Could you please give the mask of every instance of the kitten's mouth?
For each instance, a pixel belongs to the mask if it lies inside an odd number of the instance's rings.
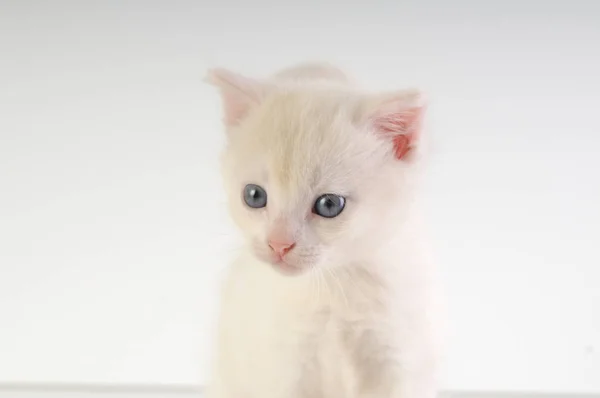
[[[260,253],[256,253],[257,257],[261,260],[265,262],[272,267],[278,272],[284,275],[290,276],[300,274],[303,270],[303,268],[295,265],[288,260],[277,255],[273,254],[269,255],[265,255]]]
[[[274,261],[271,261],[271,265],[279,272],[285,275],[295,275],[301,272],[303,270],[300,268],[290,264],[283,259],[279,258]]]
[[[255,258],[262,262],[266,266],[270,266],[277,272],[283,275],[290,276],[300,275],[312,267],[312,261],[307,261],[306,256],[294,253],[289,253],[282,255],[270,250],[265,250],[264,245],[254,243],[252,248],[252,252]],[[313,260],[312,258],[307,260]]]

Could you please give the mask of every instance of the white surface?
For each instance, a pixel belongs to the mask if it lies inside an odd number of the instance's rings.
[[[299,60],[324,59],[340,64],[373,87],[419,85],[430,92],[434,151],[428,188],[435,243],[447,282],[453,322],[447,386],[455,389],[577,391],[600,391],[600,176],[600,78],[600,4],[593,2],[498,1],[494,2],[443,1],[352,3],[314,1],[283,5],[252,2],[82,2],[4,1],[0,8],[0,381],[47,381],[129,383],[202,383],[214,317],[216,280],[234,246],[229,243],[233,235],[225,215],[216,159],[221,143],[219,102],[214,91],[200,82],[207,66],[224,65],[258,75]]]
[[[186,388],[148,386],[144,388],[139,388],[95,386],[41,386],[23,385],[16,388],[0,385],[0,398],[202,398],[202,392],[196,389]],[[519,393],[511,393],[459,392],[447,392],[440,394],[440,398],[599,398],[599,395],[550,394]]]

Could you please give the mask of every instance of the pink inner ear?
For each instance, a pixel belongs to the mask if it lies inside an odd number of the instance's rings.
[[[255,80],[234,73],[224,69],[215,69],[209,71],[207,78],[208,82],[216,86],[220,89],[222,100],[224,116],[224,123],[229,126],[233,126],[239,123],[247,114],[251,107],[255,106],[260,100],[261,85]]]
[[[393,139],[394,151],[395,155],[397,159],[403,159],[407,153],[411,150],[411,137],[404,135],[398,135]]]
[[[386,113],[375,116],[373,120],[373,127],[380,133],[390,136],[391,134],[394,147],[394,152],[397,159],[403,159],[410,151],[414,147],[415,143],[418,139],[421,132],[421,123],[423,107],[413,107],[400,112]]]
[[[250,102],[243,98],[240,98],[233,94],[227,92],[223,92],[222,97],[222,102],[224,115],[223,120],[224,124],[228,126],[232,126],[238,124],[244,117],[247,113],[250,106]]]

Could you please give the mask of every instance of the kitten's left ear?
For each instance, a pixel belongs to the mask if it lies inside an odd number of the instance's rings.
[[[209,70],[205,79],[205,81],[219,88],[223,104],[224,114],[224,122],[227,127],[233,127],[237,125],[246,117],[248,113],[254,106],[258,105],[264,96],[266,87],[260,81],[243,76],[225,69],[218,68]]]
[[[389,93],[372,97],[367,102],[366,110],[365,114],[368,125],[375,133],[389,139],[393,144],[394,153],[396,158],[406,160],[416,146],[422,132],[422,123],[426,108],[425,99],[421,92],[414,90],[408,90]]]

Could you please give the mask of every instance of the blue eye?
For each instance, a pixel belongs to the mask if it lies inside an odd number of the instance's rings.
[[[334,194],[326,194],[319,196],[316,201],[313,208],[313,212],[318,215],[327,218],[333,218],[338,216],[343,210],[345,206],[345,198]]]
[[[261,187],[257,185],[253,184],[249,184],[244,187],[243,196],[244,201],[250,208],[262,208],[266,206],[267,202],[267,194],[265,190]]]

